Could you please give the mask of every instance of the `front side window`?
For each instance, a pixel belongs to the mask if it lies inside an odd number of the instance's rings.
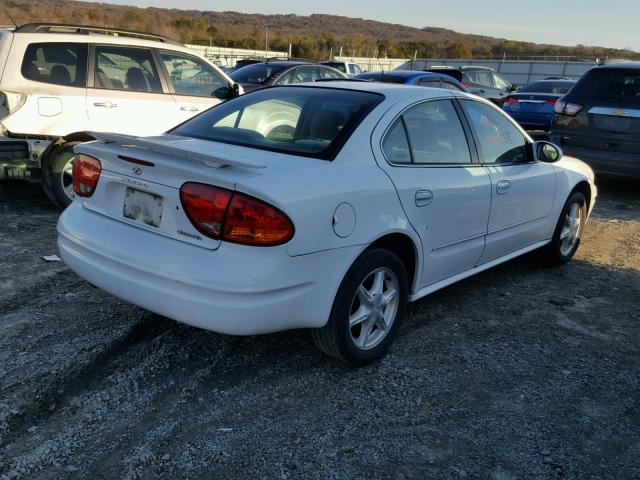
[[[28,46],[26,50],[21,69],[22,75],[29,80],[67,86],[86,87],[87,55],[88,45],[80,43],[35,43]]]
[[[352,64],[351,66],[352,72],[354,75],[358,75],[363,73],[361,68],[356,64]]]
[[[345,78],[344,74],[332,68],[321,67],[317,67],[319,68],[320,76],[323,79],[341,79]]]
[[[140,92],[163,93],[157,70],[154,63],[151,50],[142,48],[117,47],[105,46],[96,46],[95,53],[94,87],[113,90],[123,90]]]
[[[282,87],[257,91],[228,101],[190,120],[173,130],[173,134],[260,149],[329,160],[333,158],[360,122],[384,97],[380,94],[350,90],[307,87]]]
[[[203,97],[208,97],[215,96],[214,93],[221,88],[229,87],[228,82],[217,72],[211,67],[201,60],[194,57],[173,52],[162,51],[160,54],[161,59],[164,64],[169,75],[176,94]]]
[[[481,163],[489,164],[499,164],[525,162],[529,161],[527,145],[528,141],[518,129],[502,114],[493,107],[476,101],[464,100],[462,102],[475,136]]]
[[[502,90],[506,90],[510,88],[511,88],[511,84],[505,79],[499,75],[494,73],[493,76],[496,89],[497,88]]]
[[[469,71],[465,73],[470,80],[475,83],[486,86],[493,87],[494,85],[493,81],[493,77],[490,71],[475,70],[477,71]]]
[[[408,109],[402,116],[410,145],[412,160],[413,164],[470,164],[471,160],[469,149],[462,125],[454,106],[450,100],[436,100],[422,103]]]

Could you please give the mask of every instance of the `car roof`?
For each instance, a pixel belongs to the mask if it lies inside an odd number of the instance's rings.
[[[370,75],[379,75],[377,76],[386,75],[400,77],[405,79],[409,79],[423,77],[433,77],[451,79],[453,78],[445,74],[436,73],[432,72],[427,72],[407,70],[388,70],[390,71],[367,72],[357,76],[363,78]]]
[[[294,61],[288,60],[278,60],[276,61],[266,61],[254,63],[254,65],[259,64],[266,64],[278,66],[287,66],[308,65],[313,65],[314,63],[315,62],[307,61],[302,61],[298,60]]]
[[[628,62],[623,62],[609,63],[597,66],[593,68],[593,70],[597,69],[600,70],[619,69],[640,70],[640,61],[630,61]]]
[[[340,80],[326,82],[309,82],[270,88],[293,88],[306,87],[349,90],[382,94],[389,100],[396,102],[405,99],[417,98],[418,100],[423,99],[459,96],[465,96],[484,101],[478,97],[462,92],[457,91],[402,84],[375,82]]]

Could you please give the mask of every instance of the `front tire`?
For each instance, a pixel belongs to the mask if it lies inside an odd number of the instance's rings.
[[[64,209],[72,202],[75,196],[73,191],[72,174],[72,164],[74,156],[73,147],[81,142],[69,142],[55,147],[50,151],[44,162],[43,169],[43,176],[42,180],[44,191],[53,203],[60,208]]]
[[[312,337],[316,346],[327,355],[353,365],[362,365],[375,361],[384,355],[395,338],[406,307],[408,291],[408,282],[405,266],[398,256],[386,249],[375,248],[364,252],[349,269],[340,286],[335,298],[328,322],[324,327],[312,331]]]
[[[545,248],[546,259],[553,264],[564,264],[571,260],[578,248],[586,220],[587,210],[587,203],[583,194],[576,191],[570,195],[565,204],[559,218],[551,241]]]

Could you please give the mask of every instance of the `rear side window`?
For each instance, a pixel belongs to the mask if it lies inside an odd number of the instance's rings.
[[[631,105],[640,105],[640,71],[636,71],[623,69],[603,69],[601,70],[593,70],[587,73],[575,86],[572,91],[572,94],[583,98],[593,98],[618,102],[622,102]]]
[[[78,43],[35,43],[29,45],[26,50],[21,69],[23,77],[35,81],[59,85],[86,87],[87,57],[88,44]]]
[[[400,118],[396,120],[385,136],[382,144],[382,148],[388,160],[392,163],[406,164],[411,163],[419,165],[446,164],[471,164],[471,159],[467,141],[459,116],[450,100],[437,100],[422,103],[407,109]]]
[[[162,89],[157,70],[152,55],[151,50],[143,48],[115,47],[107,46],[96,46],[95,51],[95,60],[94,83],[95,88],[141,92],[162,93]]]
[[[435,88],[441,88],[441,83],[440,79],[428,79],[424,78],[419,80],[419,85],[421,86]]]
[[[333,158],[360,122],[384,97],[379,94],[359,91],[312,87],[285,87],[265,89],[235,98],[211,109],[176,128],[173,134],[260,149],[329,160]]]
[[[442,88],[455,91],[464,91],[462,88],[455,84],[454,83],[443,80],[442,83]]]

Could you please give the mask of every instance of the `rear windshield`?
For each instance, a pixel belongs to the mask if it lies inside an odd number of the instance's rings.
[[[571,89],[575,82],[563,81],[542,81],[531,83],[522,87],[517,91],[520,93],[540,93],[561,94],[565,94]]]
[[[375,93],[314,87],[275,87],[261,90],[235,98],[211,109],[179,126],[171,132],[173,134],[260,149],[329,160],[333,159],[354,129],[371,110],[384,99],[383,95]]]
[[[242,83],[247,83],[262,84],[275,75],[290,67],[288,66],[267,64],[261,63],[259,64],[253,64],[242,67],[232,72],[230,76],[235,82]]]
[[[593,98],[618,102],[634,105],[640,105],[640,71],[633,71],[622,69],[603,69],[601,70],[593,70],[586,73],[573,89],[572,93],[581,97]]]
[[[372,81],[386,83],[393,83],[402,84],[405,82],[405,78],[400,76],[376,74],[364,74],[356,77],[358,79],[368,81]]]
[[[340,71],[343,73],[347,73],[346,69],[345,64],[344,62],[324,62],[321,64],[331,67]]]

